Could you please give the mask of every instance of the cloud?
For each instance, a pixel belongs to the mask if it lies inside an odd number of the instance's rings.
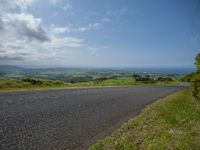
[[[10,56],[12,57],[8,56],[0,56],[0,63],[3,63],[1,62],[10,60],[15,61],[22,61],[23,59],[23,58],[18,56],[14,57]]]
[[[47,34],[43,26],[42,25],[42,19],[40,18],[36,18],[31,14],[24,12],[25,9],[33,3],[33,0],[2,0],[2,6],[0,6],[0,33],[1,35],[4,34],[18,38],[26,38],[30,40],[36,40],[42,42],[49,41],[50,39]]]
[[[74,29],[73,30],[73,31],[78,32],[83,32],[91,30],[96,29],[100,26],[100,23],[90,23],[89,25],[81,27]]]
[[[0,63],[3,64],[11,64],[15,63],[18,65],[25,65],[23,64],[30,65],[34,65],[32,64],[40,65],[65,64],[68,60],[70,58],[76,55],[73,54],[75,53],[84,46],[84,41],[85,40],[72,37],[50,37],[53,39],[49,42],[40,43],[33,41],[32,41],[27,44],[27,42],[22,40],[15,41],[14,39],[5,39],[10,41],[8,42],[3,40],[4,44],[0,50]],[[19,46],[22,45],[21,47]]]
[[[4,7],[0,5],[0,63],[5,64],[13,63],[17,62],[18,64],[31,63],[29,64],[38,63],[49,63],[55,61],[61,61],[60,59],[65,60],[68,56],[68,54],[79,48],[81,48],[84,44],[84,39],[63,35],[61,34],[67,32],[74,32],[78,30],[71,27],[60,27],[56,25],[52,25],[48,28],[45,28],[42,24],[42,18],[36,17],[29,13],[25,9],[31,5],[33,1],[19,0],[21,1],[14,1],[8,0],[10,1],[4,1]],[[93,26],[97,26],[97,24],[93,24],[95,25],[90,25],[90,29]],[[49,32],[46,30],[49,29]]]
[[[12,0],[2,0],[4,4],[0,6],[0,64],[14,64],[21,65],[28,64],[26,65],[38,64],[36,65],[45,64],[60,64],[62,65],[68,62],[72,61],[73,63],[77,63],[74,57],[78,57],[82,56],[83,51],[96,56],[98,52],[94,49],[89,52],[86,50],[87,45],[84,38],[72,36],[74,34],[67,35],[67,33],[78,33],[85,32],[98,29],[102,26],[102,21],[96,22],[91,23],[80,26],[76,26],[69,24],[65,26],[63,25],[56,25],[44,26],[43,19],[30,13],[29,8],[34,3],[39,0]],[[49,0],[47,1],[53,4],[60,3],[58,6],[64,1],[60,0]],[[62,5],[64,10],[72,9],[72,5],[68,4]]]
[[[53,24],[50,26],[50,29],[51,33],[58,34],[68,33],[77,32],[84,32],[97,29],[99,28],[101,24],[97,22],[95,23],[91,23],[86,26],[78,27],[72,27],[71,25],[67,26],[64,26],[60,27]]]
[[[51,40],[50,39],[47,34],[45,30],[41,24],[41,19],[39,18],[35,18],[33,15],[29,14],[22,13],[18,14],[10,13],[8,13],[4,15],[2,27],[2,28],[7,31],[4,32],[8,32],[12,31],[12,33],[19,37],[24,38],[26,38],[30,40],[37,40],[41,42],[47,41]]]
[[[32,5],[30,4],[32,4],[34,0],[9,0],[11,1],[18,6],[23,10],[28,9],[26,8]]]
[[[1,18],[1,15],[0,18],[0,30],[3,30],[4,26],[3,21]]]
[[[18,8],[19,9],[22,11],[23,10],[25,10],[32,5],[34,1],[37,1],[35,0],[1,0],[1,10],[2,8],[7,10],[14,9]]]
[[[45,43],[43,44],[45,48],[46,47],[48,49],[61,49],[70,47],[73,48],[79,47],[83,46],[83,41],[85,40],[81,39],[72,37],[64,37],[60,38],[56,37],[52,37],[52,41],[49,43]]]
[[[67,33],[71,32],[72,28],[71,30],[71,27],[67,26],[60,27],[53,24],[52,25],[51,23],[50,28],[51,33],[56,34],[61,34],[67,32]]]

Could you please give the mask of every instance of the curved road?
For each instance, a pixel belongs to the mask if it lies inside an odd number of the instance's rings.
[[[142,86],[128,87],[106,88],[71,89],[65,90],[56,90],[40,91],[22,92],[0,93],[0,149],[5,150],[60,150],[67,149],[65,150],[85,149],[90,144],[110,133],[125,121],[139,112],[141,108],[150,103],[175,91],[187,88],[186,86],[176,85],[178,86]]]

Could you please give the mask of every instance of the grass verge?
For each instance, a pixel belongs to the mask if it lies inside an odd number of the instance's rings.
[[[90,147],[89,150],[133,150],[137,149],[146,150],[163,150],[167,149],[171,150],[175,149],[186,150],[199,150],[200,148],[200,104],[193,98],[190,90],[185,90],[183,91],[177,92],[162,99],[146,107],[139,115],[125,123],[121,128],[116,131],[110,136],[102,140],[100,140],[95,144]]]
[[[176,82],[154,82],[156,83],[137,82],[131,77],[119,77],[115,79],[109,79],[102,81],[92,81],[84,82],[70,83],[62,81],[54,80],[42,80],[26,78],[23,78],[19,80],[0,80],[0,92],[4,92],[21,91],[43,90],[54,89],[60,89],[75,88],[94,87],[103,87],[126,86],[145,85],[172,85],[178,83]]]

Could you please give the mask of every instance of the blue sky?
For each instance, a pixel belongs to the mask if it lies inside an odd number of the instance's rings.
[[[0,0],[0,64],[43,67],[193,67],[195,55],[200,51],[200,4],[199,0],[42,0]]]

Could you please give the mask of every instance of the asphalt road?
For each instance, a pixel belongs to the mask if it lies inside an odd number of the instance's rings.
[[[85,149],[90,144],[110,133],[115,129],[120,126],[122,122],[137,114],[141,108],[150,103],[175,91],[186,88],[185,86],[178,85],[176,86],[141,86],[118,88],[104,88],[82,89],[56,90],[24,92],[0,93],[0,149],[5,150],[60,150],[67,149],[71,150],[80,149]]]

